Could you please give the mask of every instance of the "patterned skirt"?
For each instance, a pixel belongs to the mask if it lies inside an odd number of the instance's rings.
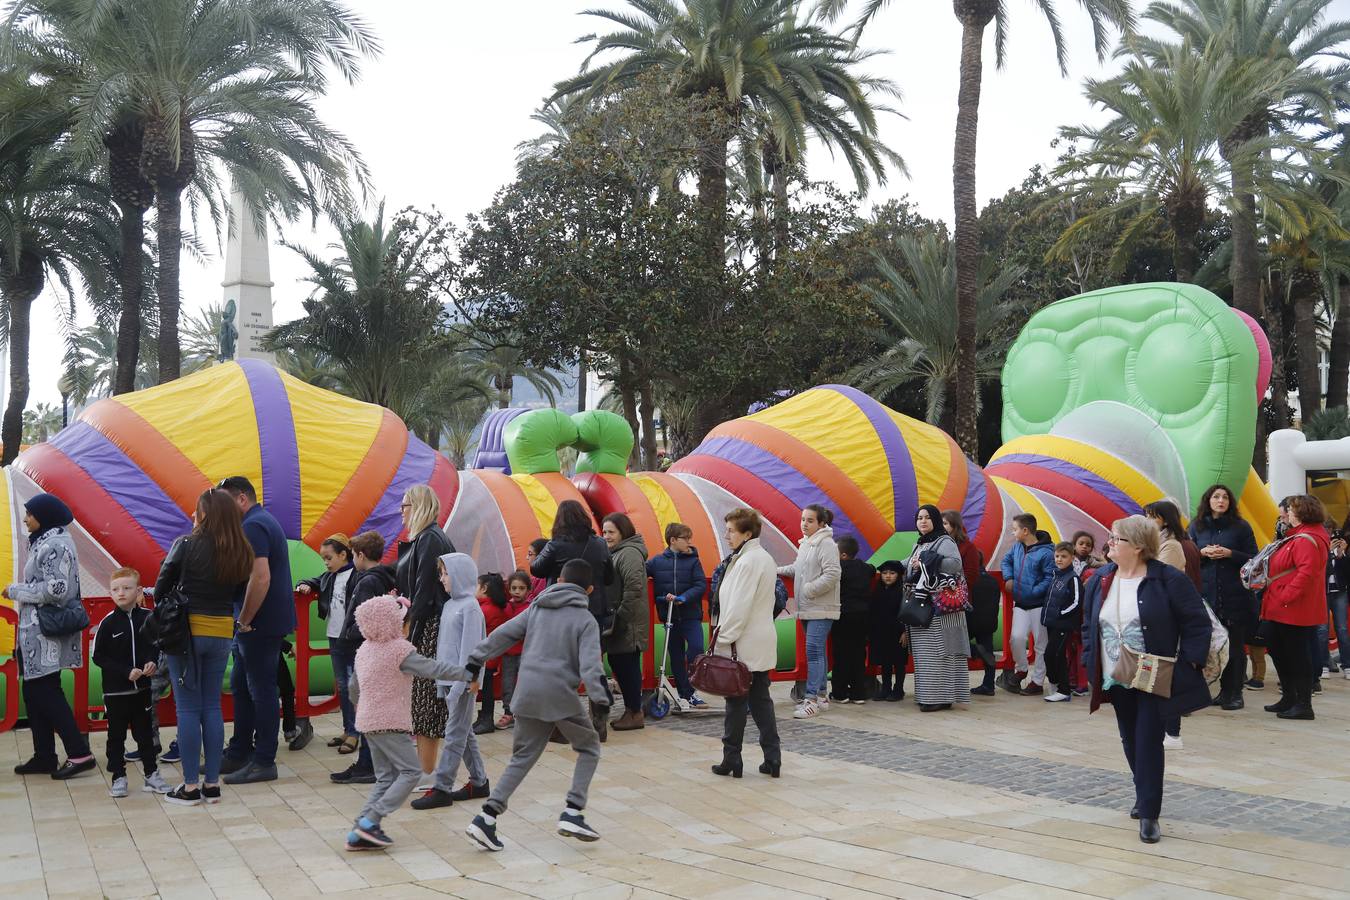
[[[945,704],[970,701],[970,687],[968,663],[969,647],[963,611],[935,617],[929,628],[909,627],[911,651],[915,670],[915,694],[919,704]],[[955,652],[965,637],[964,653]]]
[[[413,730],[415,735],[431,738],[442,738],[447,724],[448,708],[444,699],[437,696],[436,680],[414,677],[412,692],[412,711]],[[439,631],[439,617],[431,617],[423,626],[419,640],[415,645],[418,653],[429,658],[435,658]]]

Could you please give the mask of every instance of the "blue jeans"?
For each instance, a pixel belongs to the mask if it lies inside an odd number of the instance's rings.
[[[335,687],[341,711],[343,734],[353,736],[357,734],[355,726],[355,711],[350,699],[348,687],[350,673],[354,666],[355,650],[339,640],[329,639],[330,660],[334,675]]]
[[[693,696],[695,692],[688,675],[688,664],[704,651],[704,640],[702,624],[700,620],[689,619],[668,624],[669,633],[668,662],[674,678],[679,696],[687,700]]]
[[[826,679],[828,670],[827,639],[834,621],[827,619],[812,619],[804,622],[808,674],[805,687],[805,697],[812,698],[824,694],[826,690]]]
[[[231,640],[223,637],[193,637],[189,654],[166,654],[172,685],[177,718],[177,733],[184,783],[191,788],[198,784],[201,775],[208,784],[218,784],[224,741],[224,727],[221,703],[222,683],[227,661],[231,651]],[[205,770],[201,772],[199,759],[205,751]]]
[[[1330,595],[1330,603],[1335,632],[1337,637],[1341,668],[1345,669],[1350,662],[1350,616],[1348,616],[1348,600],[1350,594],[1345,591],[1338,591]]]
[[[275,765],[281,716],[277,677],[283,636],[260,635],[254,631],[236,635],[233,648],[234,660],[231,676],[231,688],[234,706],[234,733],[225,752],[233,759],[249,761],[250,755],[257,766],[266,767]]]

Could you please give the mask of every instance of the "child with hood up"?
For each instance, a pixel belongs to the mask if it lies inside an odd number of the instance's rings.
[[[461,681],[446,680],[437,682],[437,692],[447,703],[448,713],[443,748],[433,775],[433,786],[411,804],[414,809],[423,810],[450,806],[454,801],[488,797],[489,784],[484,763],[476,741],[472,718],[475,690]],[[438,557],[439,578],[449,597],[442,607],[437,645],[437,659],[458,666],[467,664],[470,652],[486,637],[485,619],[477,594],[480,579],[473,558],[461,553],[450,553]],[[466,767],[469,780],[461,789],[455,791],[454,782],[462,759]]]
[[[881,669],[881,690],[876,699],[891,701],[903,700],[905,696],[904,685],[909,654],[905,629],[899,618],[903,587],[904,564],[895,560],[888,560],[878,567],[879,578],[874,589],[870,606],[869,661]]]
[[[353,678],[349,681],[349,690],[356,707],[356,725],[370,748],[376,776],[375,783],[345,842],[347,851],[377,850],[390,846],[394,841],[381,829],[382,820],[401,807],[415,787],[422,773],[412,736],[413,725],[411,711],[413,676],[467,683],[472,678],[462,666],[423,657],[404,636],[403,624],[409,601],[387,595],[369,599],[355,610],[356,621],[364,640],[356,654]]]

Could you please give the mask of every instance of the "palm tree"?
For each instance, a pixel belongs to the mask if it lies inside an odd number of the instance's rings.
[[[6,306],[10,391],[0,430],[0,465],[8,465],[18,453],[29,389],[29,342],[32,305],[52,281],[59,285],[72,301],[77,277],[99,295],[105,273],[113,270],[117,256],[116,231],[106,190],[93,181],[59,141],[62,129],[61,105],[41,88],[28,83],[22,73],[10,73],[0,81],[0,186],[0,298]]]
[[[22,443],[30,445],[44,442],[62,429],[62,410],[52,404],[40,403],[33,408],[22,413]]]
[[[576,94],[549,99],[537,110],[530,115],[531,119],[544,125],[546,130],[540,135],[517,145],[517,161],[520,166],[527,162],[548,157],[559,147],[569,140],[574,122],[579,115],[585,112],[588,105]]]
[[[445,452],[456,467],[462,469],[467,467],[469,455],[476,449],[477,441],[475,437],[480,422],[489,406],[488,402],[481,398],[467,400],[455,405],[444,423],[443,431]]]
[[[331,246],[337,255],[332,261],[286,242],[309,265],[314,294],[304,302],[305,316],[274,329],[263,341],[268,350],[320,354],[340,390],[353,397],[391,409],[415,431],[435,441],[455,405],[463,400],[491,396],[489,388],[473,374],[464,341],[446,327],[444,311],[425,274],[424,248],[427,232],[417,230],[413,221],[403,216],[387,227],[382,203],[371,222],[349,219],[338,222],[339,243]]]
[[[1221,156],[1219,142],[1284,73],[1280,66],[1258,62],[1238,70],[1215,40],[1199,54],[1185,40],[1181,45],[1162,46],[1160,58],[1146,59],[1132,39],[1123,48],[1133,53],[1121,75],[1105,80],[1088,80],[1085,89],[1088,99],[1114,116],[1106,125],[1060,129],[1063,137],[1088,144],[1083,150],[1067,155],[1053,174],[1067,177],[1066,194],[1118,198],[1073,223],[1050,252],[1062,258],[1073,243],[1124,217],[1129,218],[1112,256],[1111,267],[1121,272],[1138,238],[1163,214],[1172,230],[1174,269],[1178,281],[1192,282],[1200,264],[1197,240],[1212,210],[1229,196],[1228,162]],[[1285,231],[1301,237],[1316,223],[1334,223],[1335,213],[1300,184],[1310,156],[1318,152],[1310,141],[1290,134],[1274,133],[1249,142],[1232,159],[1257,175],[1260,192]]]
[[[120,391],[122,369],[118,355],[120,334],[104,323],[95,323],[77,331],[70,338],[66,353],[64,374],[72,388],[70,398],[77,406],[88,403],[91,399],[105,397]],[[131,390],[141,390],[155,385],[158,380],[151,344],[143,343],[140,347],[141,352]]]
[[[858,51],[853,42],[799,16],[799,0],[628,0],[629,11],[590,10],[586,12],[620,26],[617,32],[582,39],[595,42],[580,74],[556,84],[555,98],[579,94],[588,98],[632,88],[650,73],[660,73],[675,96],[710,96],[727,111],[734,125],[740,125],[751,111],[766,117],[773,148],[784,161],[803,159],[808,133],[845,155],[865,188],[869,171],[884,184],[887,162],[899,161],[877,138],[876,108],[870,97],[876,93],[897,94],[891,81],[860,76],[857,70],[872,54]],[[706,137],[698,174],[698,195],[709,230],[709,250],[719,265],[723,257],[731,131],[719,129]],[[623,51],[622,57],[590,70],[591,61],[612,51]]]
[[[129,124],[133,132],[119,150],[130,151],[137,128],[140,136],[139,172],[154,189],[159,262],[156,285],[159,310],[158,355],[162,382],[178,378],[182,366],[179,339],[179,259],[182,248],[182,195],[194,183],[204,186],[214,219],[221,187],[218,165],[243,189],[253,209],[293,218],[306,208],[315,217],[322,208],[343,209],[349,207],[348,171],[364,183],[366,170],[349,142],[318,119],[313,100],[327,89],[326,62],[351,81],[358,77],[360,57],[376,54],[379,47],[362,22],[335,0],[98,0],[22,0],[11,21],[30,28],[37,44],[49,30],[98,31],[104,55],[79,95],[77,131],[103,139]]]
[[[977,129],[983,66],[982,50],[985,31],[991,21],[995,26],[996,67],[1004,67],[1010,16],[1004,0],[953,0],[953,10],[962,27],[958,99],[953,162],[954,236],[957,259],[957,285],[955,304],[958,340],[958,370],[953,387],[955,396],[954,437],[963,450],[972,457],[978,450],[977,304],[979,253],[979,227],[976,194]],[[1092,23],[1095,53],[1103,61],[1109,48],[1109,34],[1112,27],[1128,34],[1135,27],[1129,0],[1077,0]],[[1050,27],[1061,73],[1067,76],[1067,50],[1054,0],[1033,0]],[[890,0],[867,0],[854,29],[859,32]],[[838,15],[848,4],[848,0],[820,0],[819,13],[828,19]]]
[[[1350,38],[1350,21],[1323,22],[1333,0],[1178,0],[1154,1],[1143,16],[1165,27],[1194,47],[1207,47],[1214,41],[1225,51],[1236,73],[1253,64],[1279,64],[1283,74],[1220,139],[1220,149],[1229,164],[1233,213],[1231,217],[1233,251],[1230,271],[1234,306],[1256,317],[1261,315],[1261,280],[1258,230],[1256,161],[1244,148],[1274,132],[1291,132],[1318,122],[1330,128],[1334,123],[1338,95],[1350,77],[1350,69],[1333,61],[1344,58],[1341,44]],[[1142,41],[1156,56],[1164,52],[1160,42]],[[1333,68],[1319,67],[1323,60]]]
[[[497,407],[504,409],[510,407],[514,380],[520,378],[546,397],[551,404],[556,404],[557,397],[563,390],[562,382],[552,372],[532,364],[524,350],[518,345],[498,344],[479,339],[471,342],[468,352],[472,370],[497,393]]]
[[[880,254],[873,254],[883,284],[864,283],[863,287],[883,323],[870,335],[876,345],[886,348],[878,355],[854,368],[846,378],[884,403],[895,391],[922,380],[927,422],[946,425],[955,411],[949,399],[961,368],[957,323],[950,313],[957,291],[958,254],[955,245],[930,232],[917,239],[903,236],[897,244],[912,283]],[[997,377],[1002,365],[1003,349],[996,340],[1003,311],[999,303],[1001,296],[1026,273],[1020,265],[1006,268],[994,274],[987,265],[981,267],[977,297],[977,328],[983,342],[976,361],[977,378],[980,382]]]
[[[219,360],[219,337],[224,315],[224,301],[210,304],[185,318],[180,333],[180,343],[183,352],[182,361],[183,374],[188,374],[210,366]]]

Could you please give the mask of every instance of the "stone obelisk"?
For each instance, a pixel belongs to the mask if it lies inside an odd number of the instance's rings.
[[[222,283],[224,306],[228,310],[232,301],[236,311],[234,325],[237,330],[237,343],[233,359],[253,358],[275,363],[275,355],[260,348],[261,338],[273,327],[270,267],[266,223],[258,223],[242,192],[237,190],[231,196],[230,225],[226,254],[225,276]]]

